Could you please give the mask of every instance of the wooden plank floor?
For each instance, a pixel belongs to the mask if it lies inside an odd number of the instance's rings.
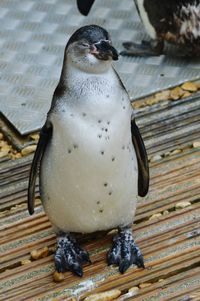
[[[52,276],[54,269],[52,249],[55,245],[55,237],[50,224],[38,200],[35,215],[29,217],[26,206],[27,181],[32,155],[16,160],[1,159],[0,181],[1,185],[0,198],[0,300],[67,300],[71,295],[83,300],[88,295],[113,289],[120,289],[121,295],[118,300],[156,301],[165,300],[183,301],[190,300],[200,300],[200,147],[192,148],[193,142],[200,141],[200,98],[198,94],[186,99],[173,102],[166,102],[137,111],[137,120],[142,132],[148,152],[149,158],[153,158],[150,164],[151,182],[149,195],[144,199],[140,199],[133,229],[136,240],[142,250],[145,260],[146,270],[139,269],[134,266],[129,269],[124,275],[120,275],[115,267],[108,267],[106,263],[106,254],[111,244],[112,233],[86,236],[79,238],[83,245],[91,255],[92,264],[84,265],[84,277],[80,279],[69,272],[65,273],[64,281],[57,283],[53,283]],[[50,251],[47,257],[21,265],[24,260],[30,259],[30,252],[44,247],[49,247]],[[189,202],[187,207],[180,209],[176,209],[176,205],[181,202]],[[139,287],[135,293],[128,291],[133,287]],[[155,161],[156,155],[161,156],[159,161]]]

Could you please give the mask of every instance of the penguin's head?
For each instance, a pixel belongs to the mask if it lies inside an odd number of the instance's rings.
[[[96,73],[104,71],[110,67],[112,60],[118,60],[118,54],[117,50],[113,46],[109,35],[106,30],[96,25],[89,25],[80,28],[72,35],[68,42],[65,50],[65,54],[67,61],[72,63],[75,67],[83,71]]]

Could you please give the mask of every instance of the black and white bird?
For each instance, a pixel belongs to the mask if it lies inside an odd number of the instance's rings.
[[[80,276],[83,274],[82,263],[89,261],[89,254],[80,247],[71,233],[87,233],[118,228],[118,233],[113,240],[113,245],[108,254],[108,263],[117,265],[122,273],[133,263],[140,267],[144,267],[143,257],[132,236],[132,229],[138,194],[143,197],[147,194],[149,183],[148,161],[144,144],[135,122],[132,107],[127,93],[118,75],[112,67],[112,61],[118,59],[118,53],[112,45],[110,38],[106,30],[96,25],[90,25],[78,29],[70,38],[65,49],[63,65],[60,80],[53,96],[52,104],[41,132],[40,137],[33,161],[29,180],[28,203],[29,214],[33,214],[36,176],[39,168],[39,183],[42,202],[46,213],[54,228],[57,235],[57,248],[55,256],[55,267],[58,272],[70,270]]]
[[[200,0],[169,0],[165,1],[157,0],[134,0],[137,10],[145,28],[150,38],[150,41],[143,41],[139,44],[132,42],[125,42],[123,44],[127,51],[123,51],[122,54],[135,55],[159,55],[163,53],[165,41],[176,45],[184,55],[193,56],[200,56]],[[77,0],[77,4],[80,12],[86,16],[95,0]]]

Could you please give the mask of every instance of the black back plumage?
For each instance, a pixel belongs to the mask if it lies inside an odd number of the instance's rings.
[[[182,7],[186,7],[189,5],[196,7],[200,4],[200,0],[169,0],[165,1],[155,0],[144,0],[144,8],[148,15],[150,22],[155,29],[158,35],[159,34],[165,33],[169,31],[172,32],[176,32],[177,30],[177,26],[175,22],[175,16],[181,17],[180,12],[180,11]]]

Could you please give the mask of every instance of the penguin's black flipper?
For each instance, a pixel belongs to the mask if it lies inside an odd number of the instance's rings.
[[[81,14],[82,14],[86,16],[87,16],[95,0],[77,0],[77,6]]]
[[[132,140],[136,154],[137,158],[138,166],[138,192],[139,196],[143,197],[147,194],[149,187],[149,170],[148,159],[144,143],[138,128],[136,124],[134,119],[132,119],[131,122],[131,126]]]
[[[36,150],[34,156],[31,167],[29,179],[28,192],[28,211],[31,216],[34,212],[35,189],[35,186],[37,175],[41,160],[45,151],[47,145],[52,135],[52,127],[51,123],[47,121],[41,130],[40,135],[40,136]]]

